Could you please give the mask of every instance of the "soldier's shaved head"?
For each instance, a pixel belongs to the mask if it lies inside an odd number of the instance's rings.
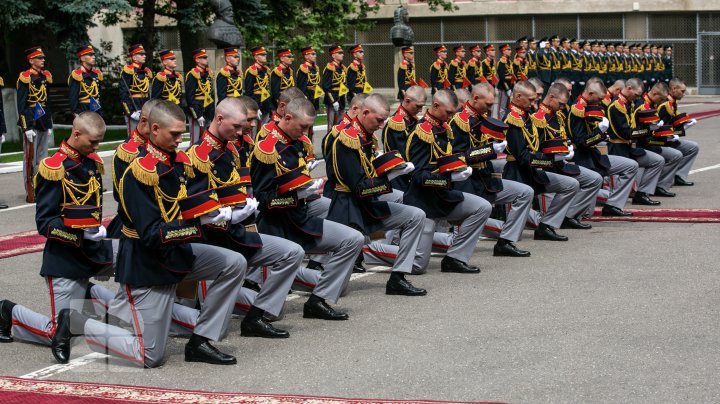
[[[458,98],[454,92],[446,89],[444,89],[436,92],[433,97],[433,104],[438,103],[451,108],[456,108],[458,103]]]
[[[414,85],[405,90],[405,97],[408,98],[408,97],[415,101],[422,101],[423,104],[426,100],[426,93],[424,88],[418,85]]]
[[[285,109],[285,114],[281,118],[278,124],[279,128],[287,134],[291,139],[297,139],[304,135],[308,134],[312,127],[316,115],[316,111],[312,102],[304,98],[298,98],[289,102]]]
[[[218,103],[216,107],[215,114],[216,119],[220,114],[226,118],[237,118],[242,120],[246,119],[247,110],[245,106],[245,103],[238,98],[231,97],[227,97]]]
[[[564,84],[560,83],[554,83],[549,87],[548,91],[548,95],[551,95],[562,99],[563,98],[567,99],[569,96],[569,92]]]
[[[681,85],[685,86],[685,84],[683,80],[677,77],[675,77],[669,81],[669,85],[671,88],[677,86]]]
[[[607,89],[605,85],[602,81],[590,81],[586,84],[585,88],[585,92],[592,92],[601,96],[603,96],[607,93]]]
[[[527,80],[527,81],[534,86],[536,90],[532,90],[538,93],[537,89],[541,93],[545,91],[544,84],[540,79],[536,77],[533,77]]]
[[[366,109],[375,112],[388,111],[388,103],[384,97],[377,93],[372,93],[365,98],[365,100],[362,104],[362,108],[363,112]]]
[[[245,96],[237,97],[237,99],[241,101],[245,109],[249,112],[253,112],[257,113],[258,109],[259,111],[259,106],[256,101],[251,98],[252,97]]]
[[[668,85],[663,82],[657,82],[650,90],[660,95],[667,97],[668,93]]]
[[[363,104],[367,97],[367,95],[365,94],[357,94],[353,96],[353,98],[350,103],[350,108],[353,109],[357,109],[361,108]]]
[[[487,113],[495,102],[495,95],[494,88],[488,83],[482,82],[472,86],[472,92],[471,97],[468,103],[474,109],[480,113]]]
[[[531,111],[540,97],[536,87],[533,83],[529,81],[519,81],[514,86],[512,94],[512,103],[526,111]],[[542,94],[542,89],[540,89],[539,93]]]
[[[684,98],[687,88],[685,83],[681,79],[677,78],[673,78],[669,83],[670,90],[669,93],[677,102],[683,98]]]
[[[628,80],[627,80],[625,84],[625,86],[631,88],[632,90],[639,91],[643,91],[644,88],[643,83],[640,79],[636,78],[632,78]]]
[[[298,98],[302,98],[306,96],[299,88],[295,87],[290,87],[290,88],[283,90],[280,94],[278,98],[278,103],[282,103],[286,104],[292,100]]]
[[[141,116],[143,116],[147,117],[150,115],[150,111],[154,108],[156,104],[162,100],[160,99],[151,99],[149,100],[143,104],[143,106],[141,110]]]
[[[158,125],[162,127],[168,126],[175,121],[180,121],[185,122],[186,117],[182,109],[177,105],[169,101],[161,100],[151,110],[148,120],[149,126]]]
[[[485,82],[481,82],[472,86],[472,96],[477,95],[493,93],[494,95],[494,88],[489,83]]]
[[[513,90],[513,98],[517,94],[524,94],[528,95],[531,94],[535,94],[536,86],[531,80],[525,81],[520,81],[515,84]]]
[[[464,88],[460,88],[455,90],[455,93],[458,99],[458,106],[462,106],[463,105],[469,100],[471,96],[470,91]]]
[[[162,100],[160,99],[149,99],[143,106],[141,110],[141,115],[137,125],[136,129],[142,136],[147,137],[149,136],[149,130],[150,130],[148,122],[149,116],[153,108]]]
[[[293,100],[289,102],[285,109],[285,114],[288,115],[299,118],[306,117],[315,117],[316,113],[315,109],[313,105],[310,101],[305,98],[299,98]]]
[[[76,130],[84,134],[104,134],[106,130],[106,125],[102,117],[95,112],[85,111],[77,115],[74,119],[72,125],[72,130],[73,134]]]

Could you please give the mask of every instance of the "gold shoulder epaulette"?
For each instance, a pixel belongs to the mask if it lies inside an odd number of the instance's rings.
[[[200,79],[200,73],[194,68],[190,70],[186,76],[187,77],[191,75],[197,80],[199,81]]]
[[[426,143],[431,144],[434,142],[434,135],[432,130],[432,126],[433,125],[426,121],[421,124],[417,125],[414,132],[418,137],[421,140]]]
[[[189,178],[195,178],[195,172],[193,168],[193,165],[188,155],[183,151],[176,152],[175,161],[183,164],[184,171],[185,175]]]
[[[100,156],[96,153],[95,152],[88,154],[88,156],[87,157],[95,162],[97,171],[102,175],[104,175],[105,171],[104,166],[104,162]]]
[[[525,124],[523,118],[515,112],[513,111],[507,115],[504,122],[509,125],[511,125],[522,128],[526,125]]]
[[[4,82],[4,81],[2,77],[0,77],[0,87],[3,87],[5,85]]]
[[[156,165],[158,161],[152,154],[148,154],[143,157],[138,159],[137,158],[130,163],[130,169],[134,178],[141,183],[147,186],[157,186],[159,183],[159,176],[156,169]]]
[[[231,77],[231,75],[230,71],[223,67],[219,71],[219,75],[221,75],[225,77]]]
[[[83,79],[82,69],[79,68],[74,70],[71,73],[71,77],[74,81],[75,80],[79,82],[84,80]]]
[[[98,69],[92,69],[92,71],[96,74],[99,81],[103,81],[103,72]]]
[[[453,121],[463,132],[470,133],[471,129],[469,119],[470,115],[466,111],[462,111],[455,114]]]
[[[355,127],[349,126],[343,130],[338,134],[338,138],[342,144],[351,149],[355,150],[359,150],[361,147],[359,136],[359,132]]]
[[[191,161],[194,168],[200,172],[205,174],[209,173],[213,169],[213,165],[209,158],[209,152],[212,147],[203,143],[199,145],[193,145],[186,153]]]
[[[134,75],[135,73],[134,67],[131,65],[125,65],[123,68],[123,72],[130,75]]]
[[[310,74],[309,69],[305,63],[304,63],[300,65],[299,70],[306,74]]]
[[[254,76],[258,76],[258,71],[256,67],[255,69],[255,65],[252,65],[246,69],[245,73],[246,77],[249,73],[250,74]]]
[[[407,127],[404,119],[402,115],[398,113],[389,119],[387,124],[388,128],[394,131],[401,132],[402,132],[406,131]]]
[[[31,79],[31,73],[28,71],[23,71],[25,72],[21,72],[19,76],[18,81],[26,84],[30,83]]]
[[[572,115],[573,115],[580,118],[584,118],[585,114],[584,106],[578,103],[576,103],[571,106],[570,110]]]
[[[166,82],[167,80],[167,76],[165,72],[163,71],[159,72],[158,72],[155,77],[156,79],[162,82]]]
[[[138,143],[133,140],[128,141],[128,142],[120,144],[117,148],[114,156],[127,163],[132,162],[137,156],[139,154]]]
[[[334,72],[336,69],[334,64],[329,63],[326,65],[326,69],[327,69]]]
[[[275,147],[278,140],[276,136],[272,134],[268,134],[264,139],[258,142],[253,150],[253,154],[257,159],[259,161],[266,164],[274,164],[278,161],[280,156]]]
[[[538,128],[547,128],[548,124],[543,111],[539,111],[536,113],[531,115],[530,117],[532,121],[534,126]]]
[[[63,163],[67,156],[62,153],[55,153],[53,156],[43,159],[38,166],[38,174],[45,179],[51,181],[58,181],[62,180],[65,176],[65,169]]]
[[[49,71],[45,70],[41,72],[45,75],[46,79],[47,82],[51,84],[53,83],[53,79],[52,75]]]
[[[613,107],[624,114],[627,114],[627,110],[624,104],[618,99],[617,99],[609,106],[612,107]]]

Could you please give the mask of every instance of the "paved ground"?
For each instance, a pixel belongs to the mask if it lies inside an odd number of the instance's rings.
[[[483,400],[518,402],[717,402],[720,398],[720,333],[718,329],[720,230],[717,224],[597,223],[591,231],[563,231],[572,238],[568,243],[535,242],[528,230],[519,245],[533,252],[532,259],[493,258],[491,241],[480,241],[471,262],[484,270],[478,275],[440,274],[438,258],[433,258],[428,274],[411,278],[416,285],[428,288],[429,295],[421,298],[389,297],[382,292],[388,274],[372,273],[352,281],[351,293],[338,304],[350,313],[351,321],[336,323],[301,319],[303,297],[291,297],[281,326],[291,331],[291,339],[278,341],[239,337],[239,321],[234,319],[229,337],[217,345],[239,356],[238,366],[220,367],[184,363],[182,359],[183,339],[171,339],[166,366],[151,370],[136,370],[99,360],[66,371],[45,373],[45,378],[208,390],[416,399]],[[41,253],[0,260],[0,296],[47,312],[47,293],[38,273]],[[696,187],[677,189],[678,198],[662,199],[664,207],[720,208],[719,169],[713,169],[691,174]],[[25,375],[56,364],[47,348],[20,343],[0,346],[1,375]],[[0,175],[0,189],[6,190],[1,198],[19,209],[0,213],[0,236],[31,229],[33,209],[22,207],[21,182],[19,174]],[[719,117],[702,120],[690,134],[703,147],[695,169],[720,164]],[[685,110],[698,112],[720,108],[718,104],[689,105]],[[77,358],[90,352],[79,344],[72,353]],[[107,195],[106,215],[116,208],[111,196]],[[692,98],[687,103],[715,101],[707,98]]]

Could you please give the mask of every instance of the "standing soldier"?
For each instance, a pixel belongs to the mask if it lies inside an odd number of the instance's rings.
[[[523,80],[528,80],[528,66],[527,62],[526,55],[527,50],[519,45],[516,49],[516,53],[513,62],[514,83],[515,82]]]
[[[462,45],[454,46],[453,50],[455,54],[455,58],[450,63],[448,69],[448,79],[451,83],[453,88],[456,89],[465,88],[471,84],[467,77],[467,64],[465,60],[466,50]]]
[[[560,45],[560,39],[557,35],[553,35],[549,40],[550,44],[549,53],[551,60],[551,84],[558,77],[560,77],[561,73],[561,61],[559,53]]]
[[[321,86],[325,96],[324,103],[326,107],[327,114],[327,131],[329,132],[335,124],[339,124],[345,108],[346,96],[349,90],[346,84],[346,69],[342,62],[344,58],[344,53],[342,47],[338,45],[331,45],[328,50],[332,59],[326,66],[323,71],[321,81]]]
[[[68,79],[70,108],[72,113],[77,116],[81,112],[88,111],[97,112],[102,115],[99,94],[99,82],[103,80],[103,76],[101,71],[94,68],[95,64],[95,52],[91,44],[77,48],[76,53],[81,62],[81,67],[72,71]]]
[[[498,81],[496,86],[498,97],[498,103],[494,107],[493,113],[496,118],[502,118],[505,114],[508,102],[514,83],[514,78],[513,63],[510,57],[512,51],[510,45],[506,44],[500,47],[501,55],[497,67],[497,75]]]
[[[411,46],[401,48],[403,58],[398,69],[397,76],[398,93],[397,98],[400,102],[405,98],[405,92],[408,88],[417,84],[414,63],[414,50]]]
[[[169,101],[179,106],[182,93],[182,77],[181,73],[174,71],[177,65],[176,58],[173,50],[160,50],[159,57],[164,69],[156,74],[152,84],[151,95],[151,99],[160,99]]]
[[[129,55],[131,59],[131,63],[123,67],[120,77],[119,89],[121,102],[128,128],[128,137],[137,125],[140,117],[140,112],[144,103],[149,99],[150,91],[150,79],[152,76],[150,69],[144,66],[146,61],[146,53],[142,44],[135,44],[130,46],[129,51]]]
[[[364,56],[364,50],[361,44],[356,44],[351,47],[350,52],[353,56],[353,60],[348,67],[346,73],[347,86],[350,90],[348,94],[347,101],[349,104],[355,94],[366,94],[372,92],[373,88],[367,81],[366,70],[363,62]]]
[[[494,59],[495,55],[495,49],[493,45],[489,44],[483,48],[486,56],[482,63],[482,73],[486,83],[487,82],[494,86],[498,83],[498,77],[496,73],[495,63]]]
[[[579,83],[586,81],[583,79],[584,59],[582,54],[582,50],[577,39],[574,38],[570,41],[571,49],[569,54],[571,63],[571,71],[568,78],[569,78],[573,87],[573,90],[571,94],[571,101],[576,99],[577,97],[583,89],[583,86]]]
[[[224,54],[226,65],[218,71],[216,78],[216,88],[218,103],[227,97],[232,97],[236,98],[242,96],[243,90],[243,76],[242,71],[238,69],[240,59],[238,47],[228,47],[224,49]]]
[[[320,75],[319,70],[316,64],[317,53],[312,46],[308,46],[301,49],[304,58],[304,62],[300,66],[297,72],[296,81],[296,86],[304,93],[307,98],[313,105],[316,111],[319,109],[319,102],[324,93],[320,85]],[[308,133],[308,136],[311,140],[313,136],[313,130],[311,126]]]
[[[437,57],[436,61],[430,66],[430,79],[431,93],[433,94],[439,90],[450,87],[451,83],[448,79],[448,67],[446,62],[447,56],[447,48],[443,45],[433,48]]]
[[[557,54],[559,58],[560,62],[560,72],[556,78],[561,77],[569,78],[571,74],[572,68],[572,61],[570,55],[570,39],[563,37],[560,42],[560,48]]]
[[[263,123],[270,121],[270,115],[273,110],[272,99],[269,82],[270,70],[267,64],[267,51],[264,46],[258,46],[251,49],[255,62],[245,70],[244,87],[244,95],[252,98],[260,107],[260,121]]]
[[[208,58],[206,50],[203,48],[193,50],[193,56],[196,66],[186,74],[185,93],[188,111],[190,115],[190,128],[191,144],[194,144],[205,129],[205,124],[213,119],[214,115],[214,94],[212,84],[213,78],[212,73],[208,65]]]
[[[466,76],[472,85],[482,82],[486,82],[483,76],[482,63],[482,58],[481,49],[479,45],[474,45],[469,48],[472,56],[470,60],[468,61],[466,71]]]
[[[291,87],[295,87],[295,81],[293,71],[291,66],[294,59],[294,56],[289,48],[279,48],[276,53],[281,62],[272,71],[270,75],[270,94],[271,92],[273,106],[272,107],[273,113],[277,107],[281,92]]]
[[[537,41],[531,36],[528,40],[527,58],[528,68],[528,78],[536,77],[538,76],[537,69]]]
[[[673,77],[673,65],[672,50],[672,46],[669,45],[664,48],[663,64],[664,68],[663,77],[664,77],[663,81],[667,82],[668,84]]]
[[[2,77],[0,77],[0,148],[5,139],[5,135],[7,131],[5,121],[4,110],[3,106],[2,93],[2,89],[4,86],[4,81]],[[7,209],[8,205],[0,202],[0,209]]]
[[[552,55],[549,50],[549,43],[547,42],[547,38],[542,38],[540,42],[540,48],[537,53],[536,60],[538,75],[543,84],[545,88],[549,87],[552,81],[552,64],[553,62]]]
[[[30,68],[20,73],[16,84],[17,92],[17,106],[19,114],[19,125],[21,130],[25,135],[23,140],[24,146],[24,161],[23,170],[26,192],[26,201],[30,203],[35,201],[33,178],[37,171],[38,163],[48,155],[48,145],[52,140],[52,121],[51,112],[47,103],[47,84],[52,84],[52,76],[50,72],[43,69],[45,64],[45,56],[41,48],[36,46],[25,50],[26,57],[30,64]]]

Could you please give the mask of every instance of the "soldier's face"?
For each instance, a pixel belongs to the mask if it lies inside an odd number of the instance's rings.
[[[84,133],[77,129],[73,129],[71,137],[71,146],[75,148],[78,152],[84,156],[86,156],[97,151],[104,135],[105,131],[92,132]]]
[[[226,63],[230,66],[234,67],[238,67],[240,58],[239,55],[233,55],[231,56],[227,56],[226,59]]]
[[[132,61],[137,64],[141,65],[145,64],[146,60],[146,55],[143,51],[143,53],[139,53],[132,56]]]
[[[94,66],[96,61],[96,58],[94,54],[88,54],[80,57],[80,61],[84,64],[86,64],[90,66]]]
[[[344,52],[337,52],[332,55],[333,60],[338,63],[342,62],[344,58]]]
[[[437,102],[434,102],[432,106],[432,115],[442,122],[447,122],[449,118],[453,116],[457,109],[457,105],[449,105]]]
[[[551,41],[552,47],[556,48],[558,47],[560,42],[559,39],[554,39]]]
[[[139,133],[143,136],[145,137],[149,137],[149,127],[148,123],[147,116],[143,115],[141,115],[140,119],[136,128]]]
[[[310,52],[312,53],[305,54],[305,60],[312,63],[315,63],[317,58],[317,53],[315,52]]]
[[[524,90],[514,92],[513,97],[513,103],[520,108],[526,111],[530,111],[535,104],[538,99],[538,97],[535,92],[528,92]]]
[[[163,62],[164,68],[165,68],[169,70],[173,70],[175,69],[177,65],[177,61],[175,57],[170,57],[172,58],[165,59]]]
[[[45,58],[43,55],[42,57],[38,57],[36,58],[30,59],[30,64],[34,69],[39,70],[43,69],[45,65]]]
[[[667,98],[667,97],[658,92],[654,91],[656,90],[652,90],[648,93],[648,97],[652,102],[654,106],[657,106],[664,102]]]
[[[364,52],[365,51],[361,50],[352,54],[355,59],[362,60],[364,59]]]
[[[182,141],[182,133],[186,130],[186,126],[184,120],[173,120],[167,125],[161,125],[158,123],[153,123],[150,130],[151,138],[156,146],[167,152],[174,152]]]
[[[496,51],[494,49],[490,50],[487,50],[486,53],[487,57],[492,58],[490,59],[495,58]]]
[[[282,129],[291,139],[295,140],[302,136],[307,134],[312,127],[316,116],[307,116],[303,115],[295,116],[291,114],[285,114],[280,123]]]
[[[361,124],[368,132],[372,133],[378,130],[383,128],[384,124],[388,117],[389,113],[387,109],[379,108],[378,110],[374,110],[370,108],[363,108],[358,116],[358,120]]]
[[[256,62],[262,65],[266,64],[267,60],[267,54],[259,54],[254,57]]]
[[[534,50],[538,49],[537,48],[537,43],[535,42],[529,44],[529,49]]]
[[[196,65],[202,68],[206,68],[208,65],[209,64],[207,56],[202,56],[195,59]]]
[[[508,48],[508,49],[503,50],[502,52],[503,56],[508,57],[511,55],[512,51],[512,50]]]
[[[550,93],[547,98],[542,102],[546,105],[553,111],[556,112],[564,108],[568,100],[568,96],[556,96]]]
[[[570,44],[568,42],[564,42],[566,43],[563,43],[563,48],[567,50],[571,49],[570,48]]]
[[[437,53],[438,58],[440,58],[442,60],[446,60],[447,56],[447,51],[442,51]]]
[[[677,85],[672,87],[670,91],[670,95],[676,100],[681,100],[684,96],[686,92],[686,87],[683,83],[682,85]]]
[[[583,48],[584,51],[589,52],[591,50],[591,46],[586,44]]]
[[[413,62],[414,60],[414,52],[407,52],[405,53],[404,54],[404,58],[409,62]]]
[[[245,114],[235,111],[235,113],[229,114],[224,114],[218,113],[216,118],[218,135],[222,139],[229,142],[233,142],[242,136],[244,128],[247,126],[247,118]]]
[[[477,51],[472,51],[472,56],[477,59],[480,59],[481,57],[481,53],[478,49]]]
[[[474,109],[482,114],[490,110],[495,101],[495,97],[494,93],[489,92],[487,93],[476,93],[472,95],[469,101],[470,106]]]
[[[258,122],[257,121],[257,110],[248,110],[246,115],[246,119],[245,126],[243,132],[245,134],[251,134],[254,128],[257,127]]]
[[[672,56],[672,50],[666,50],[665,53],[665,55],[669,57],[670,56]]]
[[[409,113],[413,115],[418,115],[424,107],[426,100],[425,96],[421,98],[423,99],[417,100],[413,99],[407,96],[404,101],[403,106],[407,111]]]
[[[456,57],[461,60],[465,58],[466,54],[466,51],[463,50],[463,51],[456,52]]]
[[[585,100],[587,101],[588,105],[598,105],[600,101],[603,97],[604,96],[592,91],[584,91],[582,95]]]
[[[281,63],[285,65],[286,66],[291,66],[294,60],[294,57],[290,56],[281,56],[280,59]]]

